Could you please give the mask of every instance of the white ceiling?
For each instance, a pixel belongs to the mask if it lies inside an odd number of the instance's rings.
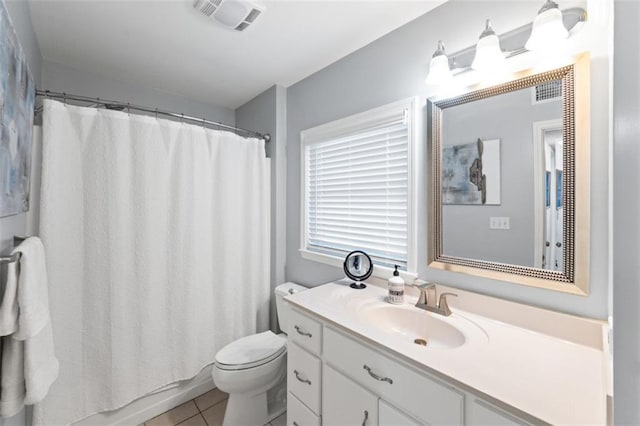
[[[44,60],[65,64],[80,71],[95,72],[207,103],[234,109],[275,84],[287,87],[436,7],[447,0],[344,1],[308,0],[265,1],[267,9],[252,27],[243,32],[227,29],[193,9],[194,0],[29,0],[33,23]]]

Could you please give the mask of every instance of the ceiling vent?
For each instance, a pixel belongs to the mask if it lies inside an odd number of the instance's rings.
[[[533,87],[533,104],[543,103],[553,101],[562,100],[562,80],[553,80],[538,85]]]
[[[258,1],[252,0],[198,0],[194,6],[198,11],[206,16],[216,20],[225,26],[239,31],[243,31],[253,24],[256,20],[265,10],[265,6]]]

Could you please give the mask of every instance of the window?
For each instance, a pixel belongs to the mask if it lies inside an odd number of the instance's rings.
[[[416,99],[398,102],[310,129],[301,132],[302,150],[302,230],[301,253],[306,258],[339,266],[349,251],[363,250],[371,256],[375,265],[386,267],[397,265],[405,271],[415,272],[414,193],[412,158],[415,135]]]

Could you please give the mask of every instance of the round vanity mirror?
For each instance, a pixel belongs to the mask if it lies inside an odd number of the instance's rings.
[[[363,289],[367,286],[362,282],[371,276],[373,269],[373,264],[370,257],[364,251],[356,250],[358,251],[353,251],[346,256],[344,263],[344,271],[347,277],[355,281],[354,283],[350,284],[350,287],[356,289]]]

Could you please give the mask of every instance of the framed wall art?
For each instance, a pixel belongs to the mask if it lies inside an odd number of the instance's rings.
[[[35,98],[35,85],[24,54],[11,21],[4,1],[0,1],[0,217],[8,216],[26,212],[29,208],[29,191],[33,121]]]

